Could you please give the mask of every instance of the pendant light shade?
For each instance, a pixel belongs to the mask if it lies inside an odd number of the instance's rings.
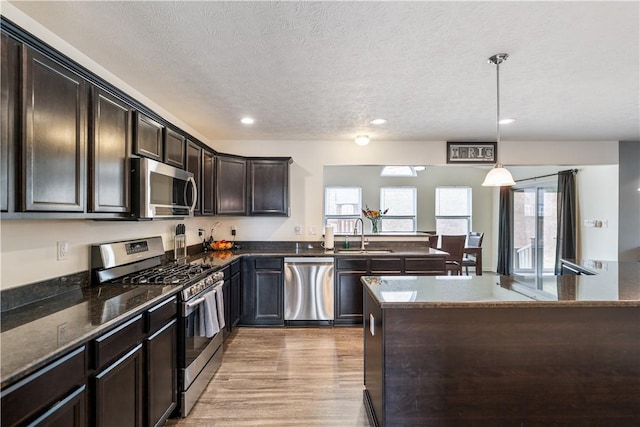
[[[516,185],[511,174],[499,161],[489,172],[481,186],[509,186]],[[499,67],[502,62],[506,61],[509,55],[505,53],[501,53],[493,56],[488,59],[488,63],[496,65],[497,87],[497,99],[496,122],[496,126],[497,140],[496,147],[500,146],[500,94],[499,71]],[[496,151],[496,161],[498,161],[497,155],[499,151]]]
[[[482,186],[511,186],[516,184],[510,172],[499,163],[497,163],[488,173],[483,181]]]

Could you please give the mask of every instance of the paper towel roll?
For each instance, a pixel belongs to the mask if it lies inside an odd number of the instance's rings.
[[[334,230],[333,226],[327,226],[325,227],[324,236],[324,248],[329,250],[334,249]]]

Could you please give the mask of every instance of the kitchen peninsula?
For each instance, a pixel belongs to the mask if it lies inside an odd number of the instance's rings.
[[[640,263],[608,263],[608,269],[591,276],[553,276],[533,283],[511,276],[447,277],[412,277],[364,276],[365,331],[364,336],[365,360],[365,404],[372,425],[388,426],[472,424],[493,425],[640,425],[640,275]]]

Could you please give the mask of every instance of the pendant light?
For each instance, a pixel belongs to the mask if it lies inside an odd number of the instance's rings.
[[[490,57],[488,63],[496,65],[497,85],[497,103],[496,126],[497,133],[496,154],[496,165],[490,170],[486,176],[482,186],[509,186],[516,185],[511,174],[498,160],[497,156],[500,143],[500,94],[499,71],[500,64],[507,60],[509,55],[505,53],[501,53]]]

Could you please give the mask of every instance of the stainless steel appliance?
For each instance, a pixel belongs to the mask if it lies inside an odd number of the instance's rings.
[[[332,257],[296,257],[294,258],[285,258],[284,262],[285,270],[285,291],[284,295],[285,319],[290,325],[296,322],[323,321],[334,321],[334,261]]]
[[[194,209],[197,201],[197,190],[195,181],[192,173],[187,171],[146,158],[131,158],[132,186],[132,205],[134,216],[140,219],[169,218],[193,216]]]
[[[125,284],[133,286],[140,284],[150,285],[185,284],[179,294],[178,333],[178,343],[177,354],[179,374],[179,407],[176,414],[183,417],[187,415],[221,364],[223,349],[223,331],[203,331],[203,319],[211,310],[212,292],[216,292],[216,300],[222,296],[223,272],[203,263],[163,263],[164,250],[161,237],[157,236],[148,238],[99,244],[91,246],[91,269],[94,282],[101,285],[116,284]],[[221,305],[225,302],[220,298]]]

